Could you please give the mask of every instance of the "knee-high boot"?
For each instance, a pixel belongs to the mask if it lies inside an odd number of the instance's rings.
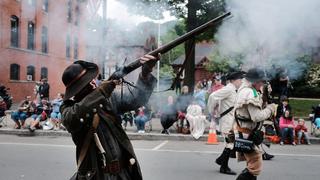
[[[217,164],[221,165],[220,169],[220,173],[231,175],[236,175],[236,172],[233,171],[229,168],[228,164],[230,156],[231,150],[232,149],[225,148],[222,154],[221,155],[216,161]]]
[[[239,176],[238,176],[236,180],[257,180],[257,177],[253,175],[246,169],[245,168]]]

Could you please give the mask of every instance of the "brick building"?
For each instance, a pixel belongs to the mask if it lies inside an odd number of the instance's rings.
[[[83,34],[86,24],[85,25],[86,0],[18,0],[0,0],[0,82],[11,89],[10,92],[13,97],[15,102],[22,100],[27,95],[33,95],[33,90],[36,82],[43,78],[47,78],[50,85],[50,97],[54,98],[57,93],[65,91],[61,78],[63,70],[76,59],[85,59],[85,43]]]

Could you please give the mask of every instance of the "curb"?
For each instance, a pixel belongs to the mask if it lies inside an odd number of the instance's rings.
[[[202,142],[206,142],[208,138],[208,135],[205,135],[201,136],[198,140],[194,139],[191,135],[173,134],[167,135],[155,133],[150,133],[140,134],[131,132],[127,132],[127,134],[130,140],[138,140],[157,141],[161,141],[165,140],[174,141],[187,141]],[[28,136],[52,136],[71,137],[71,134],[66,131],[52,131],[36,130],[35,132],[31,132],[28,130],[5,129],[4,129],[0,128],[0,134],[7,135]],[[309,137],[312,144],[320,144],[320,138],[313,137]],[[221,136],[217,136],[219,142],[224,142],[224,138]]]

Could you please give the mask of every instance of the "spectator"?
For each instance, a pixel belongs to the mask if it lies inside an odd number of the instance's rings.
[[[20,103],[18,110],[13,113],[12,113],[11,117],[14,122],[15,122],[15,129],[25,128],[25,120],[33,114],[35,110],[36,105],[34,103],[31,99],[31,96],[26,96],[24,100]]]
[[[30,124],[29,130],[30,132],[34,132],[36,129],[40,129],[42,126],[42,125],[44,126],[42,127],[47,126],[46,129],[52,129],[53,127],[53,125],[48,121],[49,122],[45,122],[48,118],[50,114],[51,108],[50,110],[50,105],[47,98],[43,98],[40,103],[40,104],[37,105],[36,109],[35,114],[32,115],[32,117],[33,121]]]
[[[42,78],[44,79],[41,79],[41,83],[39,87],[39,91],[40,99],[47,98],[45,99],[49,99],[49,93],[50,87],[48,83],[46,78]]]
[[[202,82],[201,86],[203,89],[207,89],[208,85],[208,83],[206,79],[205,78]]]
[[[96,85],[99,86],[100,86],[100,85],[102,81],[102,76],[100,73],[95,80]]]
[[[198,83],[195,87],[194,93],[193,98],[194,96],[194,99],[198,105],[201,105],[199,106],[203,109],[201,110],[204,110],[206,106],[206,91],[202,89],[201,88],[201,83]]]
[[[294,131],[295,127],[294,118],[292,116],[290,111],[288,110],[286,110],[282,117],[280,119],[280,125],[281,133],[282,133],[280,145],[283,145],[286,138],[289,136],[289,141],[292,145],[296,145],[294,141]]]
[[[145,133],[145,124],[148,120],[148,118],[145,112],[145,109],[147,109],[143,106],[139,108],[138,111],[137,116],[135,118],[135,125],[136,123],[138,133]]]
[[[59,130],[60,129],[61,119],[60,107],[63,101],[64,95],[65,94],[59,93],[57,94],[57,98],[53,100],[51,104],[52,106],[52,111],[50,115],[51,121],[54,125],[54,129],[57,130]]]
[[[211,88],[210,93],[209,91],[210,94],[222,88],[223,87],[225,86],[222,84],[222,81],[220,76],[219,76],[215,76],[213,86]]]
[[[160,132],[163,134],[170,134],[169,129],[177,120],[177,112],[175,106],[174,101],[172,96],[170,96],[169,95],[167,104],[161,109],[161,114],[160,118],[161,124],[163,128],[164,129]]]
[[[298,144],[301,144],[301,140],[303,136],[304,138],[304,139],[309,146],[311,144],[310,141],[307,130],[307,126],[306,128],[304,119],[300,119],[298,120],[298,124],[295,128],[295,130],[298,136]]]
[[[205,129],[205,123],[206,117],[202,114],[202,110],[200,105],[198,105],[196,101],[192,101],[194,102],[192,104],[188,106],[187,111],[186,118],[190,125],[190,128],[191,134],[195,139],[199,139],[203,134]]]
[[[277,108],[277,110],[275,122],[275,127],[276,125],[275,129],[278,136],[281,136],[280,128],[279,126],[279,122],[281,117],[284,113],[284,112],[288,110],[289,111],[291,112],[291,106],[289,104],[289,99],[285,96],[284,96],[279,100],[281,101]]]
[[[182,92],[178,98],[177,99],[176,105],[176,109],[178,113],[178,121],[179,119],[178,126],[178,133],[188,133],[189,125],[187,121],[185,121],[185,116],[187,108],[191,103],[192,99],[192,96],[190,95],[188,86],[183,86],[182,91]]]
[[[176,92],[176,94],[181,94],[181,88],[183,79],[179,77],[180,78],[176,78],[175,86]]]
[[[5,116],[5,111],[7,110],[7,106],[3,98],[0,96],[0,117]]]
[[[315,125],[317,129],[320,129],[320,103],[318,106],[314,107],[312,107],[313,111],[312,111],[314,115],[313,118],[313,120],[312,120]]]
[[[208,85],[207,90],[210,90],[212,86],[212,80],[210,78],[208,81]]]

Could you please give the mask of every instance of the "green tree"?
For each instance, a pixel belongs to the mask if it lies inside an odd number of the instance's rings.
[[[162,13],[166,10],[171,10],[172,14],[180,18],[184,19],[186,26],[185,30],[188,32],[212,18],[216,17],[221,14],[225,11],[225,4],[224,0],[132,0],[119,0],[126,3],[134,4],[133,5],[135,13],[140,13],[148,16],[155,19],[162,19]],[[197,40],[205,39],[208,40],[213,39],[215,33],[217,29],[216,27],[210,31],[201,35],[196,40],[195,36],[185,43],[185,48],[184,46],[186,57],[185,78],[184,80],[185,84],[189,86],[192,90],[194,86],[195,52],[195,44]],[[158,8],[147,8],[154,5]]]

